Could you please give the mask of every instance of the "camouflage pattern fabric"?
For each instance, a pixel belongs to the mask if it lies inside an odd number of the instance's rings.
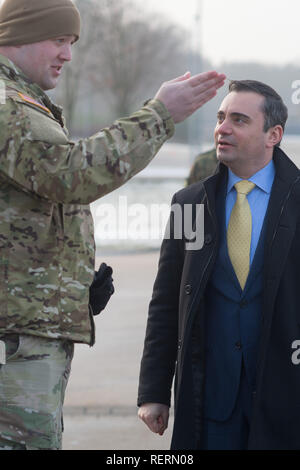
[[[6,345],[6,364],[0,366],[0,450],[60,450],[62,446],[62,407],[75,345],[71,341],[53,340],[31,336],[15,335],[7,335],[0,338]]]
[[[186,181],[186,186],[190,185],[206,178],[210,176],[215,172],[218,162],[215,149],[211,150],[197,156]]]
[[[0,324],[0,335],[6,333],[18,333],[56,339],[60,338],[90,344],[94,344],[93,321],[88,309],[89,287],[94,277],[94,244],[93,223],[89,204],[120,186],[144,168],[151,161],[162,145],[174,132],[173,120],[163,104],[156,100],[151,100],[139,111],[126,118],[118,120],[109,128],[101,130],[92,137],[75,142],[70,140],[65,126],[61,108],[53,104],[49,98],[36,84],[32,84],[10,60],[0,55],[0,81],[6,88],[6,104],[0,104],[0,301],[1,305]]]

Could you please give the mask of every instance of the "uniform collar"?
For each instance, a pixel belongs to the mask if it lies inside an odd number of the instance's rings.
[[[8,82],[7,85],[35,99],[46,106],[59,121],[64,124],[62,113],[62,108],[54,104],[46,93],[35,83],[30,80],[19,67],[18,67],[8,58],[0,54],[0,78]]]

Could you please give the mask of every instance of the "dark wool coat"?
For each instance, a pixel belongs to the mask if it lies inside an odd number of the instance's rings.
[[[177,193],[173,199],[173,204],[205,204],[205,233],[203,249],[196,251],[185,251],[185,241],[172,238],[163,241],[158,272],[150,305],[143,357],[141,365],[138,404],[153,402],[170,405],[172,381],[175,373],[175,417],[172,444],[172,449],[199,449],[203,405],[203,397],[205,373],[204,323],[205,315],[203,298],[206,286],[215,262],[219,244],[218,225],[215,209],[215,197],[218,186],[227,173],[226,167],[221,164],[214,175],[203,182],[197,183]],[[276,173],[269,204],[264,255],[263,299],[261,331],[256,382],[257,386],[253,404],[253,410],[248,449],[300,449],[300,365],[297,360],[296,340],[300,341],[300,171],[280,149],[276,147],[274,154]]]

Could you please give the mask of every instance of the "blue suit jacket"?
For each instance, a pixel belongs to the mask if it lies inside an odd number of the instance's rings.
[[[266,223],[264,223],[259,241],[244,291],[242,291],[228,255],[225,216],[226,181],[222,185],[217,195],[216,204],[217,217],[220,222],[220,244],[217,259],[205,293],[206,329],[206,361],[205,365],[206,375],[204,409],[204,417],[222,422],[229,418],[234,408],[239,388],[242,363],[243,360],[248,384],[253,392],[255,388],[255,382],[257,355],[261,326],[261,316],[262,300],[264,239]]]

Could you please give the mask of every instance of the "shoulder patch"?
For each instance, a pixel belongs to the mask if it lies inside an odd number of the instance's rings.
[[[17,92],[18,95],[23,101],[35,106],[39,107],[40,108],[46,112],[50,114],[51,114],[51,111],[46,107],[41,104],[37,101],[30,97],[20,92]]]
[[[10,87],[6,87],[6,91],[5,89],[7,99],[8,98],[11,98],[15,100],[20,101],[26,102],[34,106],[36,106],[51,115],[52,114],[50,110],[45,106],[40,103],[33,98],[29,96],[22,93],[15,89]]]

